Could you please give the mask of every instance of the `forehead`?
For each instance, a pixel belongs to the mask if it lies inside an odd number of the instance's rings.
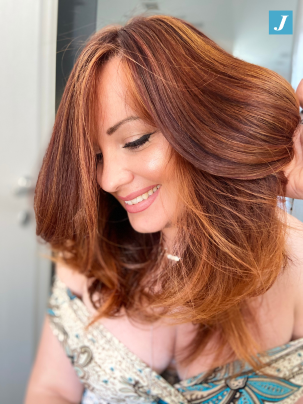
[[[135,114],[128,104],[127,99],[127,88],[121,59],[119,57],[115,57],[104,64],[98,76],[97,89],[97,108],[98,123],[106,128],[128,116]]]

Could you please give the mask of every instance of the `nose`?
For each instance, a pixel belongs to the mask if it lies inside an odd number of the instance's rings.
[[[120,188],[129,183],[132,182],[134,176],[129,166],[127,161],[122,157],[112,152],[112,153],[104,155],[103,156],[102,162],[99,163],[97,171],[97,179],[100,186],[103,190],[110,193],[114,193],[118,192]]]

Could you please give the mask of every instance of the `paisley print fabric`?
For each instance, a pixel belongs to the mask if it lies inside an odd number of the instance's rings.
[[[91,319],[90,314],[81,300],[73,294],[56,275],[48,305],[48,314],[53,332],[60,342],[84,386],[84,391],[81,404],[149,403],[154,404],[198,404],[202,403],[211,404],[261,404],[277,402],[285,404],[294,404],[303,394],[303,337],[287,344],[267,351],[265,361],[267,375],[255,372],[247,364],[239,377],[233,377],[240,369],[240,361],[235,361],[213,370],[211,375],[206,376],[206,371],[194,377],[181,381],[164,373],[160,375],[155,372],[134,354],[100,323],[94,324],[86,331],[84,327]]]

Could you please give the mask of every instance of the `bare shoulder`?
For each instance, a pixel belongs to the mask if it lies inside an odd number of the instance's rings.
[[[288,227],[287,231],[286,246],[296,268],[302,268],[303,260],[303,223],[299,220],[293,216],[287,213],[287,227]]]
[[[87,278],[82,274],[78,272],[73,268],[67,265],[67,264],[60,260],[60,261],[56,263],[56,274],[62,283],[63,282],[77,297],[82,298],[84,292],[86,287],[87,282]]]
[[[287,218],[288,225],[287,244],[287,248],[291,261],[287,272],[293,286],[294,298],[294,326],[292,339],[303,338],[303,223],[295,217],[288,215]]]
[[[283,279],[282,282],[285,282],[285,276],[290,277],[297,276],[298,272],[302,272],[303,258],[303,223],[298,219],[290,214],[278,209],[277,213],[281,221],[287,225],[285,241],[285,249],[290,259],[288,263],[288,271],[284,271],[285,275],[282,273],[279,279]]]
[[[82,274],[81,274],[76,270],[60,260],[60,261],[56,263],[56,273],[60,281],[64,283],[71,291],[74,295],[81,299],[91,315],[96,315],[97,313],[96,309],[93,306],[88,292],[88,288],[95,278],[91,278],[89,279]],[[93,298],[94,300],[98,300],[98,295],[95,294]]]

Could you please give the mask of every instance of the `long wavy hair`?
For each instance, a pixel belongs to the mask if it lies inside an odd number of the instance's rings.
[[[68,79],[56,117],[50,142],[43,161],[36,188],[34,205],[37,223],[37,235],[51,245],[54,261],[62,260],[92,281],[89,290],[89,296],[98,314],[90,324],[104,316],[117,317],[122,309],[138,321],[154,321],[160,318],[169,318],[177,324],[192,322],[196,325],[197,332],[185,355],[179,356],[185,364],[199,356],[214,335],[220,336],[214,367],[224,347],[229,347],[230,357],[249,362],[255,369],[259,363],[256,354],[262,347],[249,330],[248,324],[254,315],[248,304],[250,298],[262,295],[271,287],[290,259],[286,250],[286,223],[284,209],[279,209],[278,199],[284,206],[287,180],[283,171],[294,156],[293,136],[300,123],[299,101],[290,84],[275,72],[232,56],[191,24],[181,19],[163,15],[149,16],[140,15],[130,19],[126,25],[109,25],[92,35],[81,52]],[[142,119],[160,130],[171,146],[171,155],[174,159],[180,204],[184,207],[181,215],[175,215],[173,223],[178,228],[174,252],[182,258],[177,262],[169,261],[163,252],[162,231],[143,235],[132,228],[126,211],[114,197],[100,188],[97,181],[97,165],[94,146],[97,131],[96,114],[98,77],[103,65],[115,56],[120,57],[126,79],[131,106]],[[100,299],[91,299],[96,291]]]

